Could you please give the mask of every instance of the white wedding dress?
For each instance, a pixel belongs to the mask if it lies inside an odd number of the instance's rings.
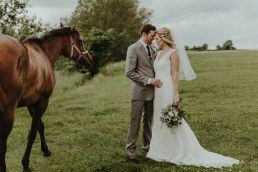
[[[239,160],[228,157],[223,156],[216,153],[210,152],[206,150],[201,146],[193,132],[184,119],[182,124],[175,128],[173,135],[170,130],[166,125],[161,123],[160,116],[161,110],[167,106],[167,105],[172,103],[173,91],[172,79],[170,73],[170,60],[169,58],[174,49],[168,50],[168,52],[158,59],[158,58],[154,61],[155,77],[159,79],[163,82],[163,86],[160,88],[155,88],[154,109],[154,114],[152,132],[152,137],[149,151],[147,155],[148,158],[158,161],[163,161],[168,162],[179,165],[185,165],[202,166],[207,168],[212,167],[217,168],[228,167],[239,163]],[[156,56],[159,57],[159,54]]]

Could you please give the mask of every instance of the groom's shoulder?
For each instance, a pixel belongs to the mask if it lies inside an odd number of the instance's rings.
[[[141,44],[140,41],[138,41],[134,43],[129,46],[128,49],[134,49],[139,48]]]
[[[138,47],[142,44],[141,43],[139,40],[130,45],[130,47]]]

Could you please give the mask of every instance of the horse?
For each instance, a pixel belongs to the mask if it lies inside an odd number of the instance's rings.
[[[51,154],[46,143],[44,131],[45,127],[41,119],[48,106],[49,99],[53,91],[55,84],[55,78],[53,66],[60,56],[62,55],[69,58],[82,65],[87,69],[91,68],[94,64],[93,60],[91,56],[84,46],[78,31],[76,29],[76,25],[72,25],[71,27],[64,27],[61,23],[61,27],[50,31],[40,38],[31,38],[21,42],[13,37],[6,35],[0,35],[0,172],[6,172],[6,168],[5,157],[7,149],[7,139],[13,127],[14,121],[14,115],[16,108],[26,106],[32,119],[30,130],[28,134],[28,139],[26,149],[22,159],[23,171],[27,172],[30,171],[29,165],[31,149],[38,131],[39,132],[41,143],[41,150],[44,156],[50,156]]]

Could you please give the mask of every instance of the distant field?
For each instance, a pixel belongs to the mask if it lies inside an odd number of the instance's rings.
[[[130,109],[130,83],[124,74],[124,62],[111,64],[102,70],[100,74],[90,81],[85,81],[83,74],[75,74],[71,76],[57,75],[57,85],[50,101],[48,109],[43,118],[46,128],[46,138],[49,148],[52,152],[52,156],[48,158],[42,156],[40,149],[40,143],[38,135],[32,150],[30,166],[34,172],[82,172],[87,171],[106,172],[110,171],[129,172],[142,171],[146,172],[197,171],[258,171],[258,65],[258,51],[223,51],[219,52],[189,52],[190,61],[197,74],[197,79],[193,81],[180,81],[180,94],[183,98],[183,107],[193,117],[187,120],[202,146],[208,150],[236,158],[241,160],[241,164],[233,167],[221,170],[200,168],[189,166],[177,166],[172,164],[156,162],[146,158],[139,152],[137,153],[140,164],[132,165],[125,162],[125,144],[128,126]],[[25,150],[27,139],[27,135],[31,120],[25,107],[17,110],[15,118],[15,125],[8,141],[8,149],[6,157],[8,171],[15,172],[22,170],[21,160]],[[141,146],[141,137],[139,137],[138,146]]]

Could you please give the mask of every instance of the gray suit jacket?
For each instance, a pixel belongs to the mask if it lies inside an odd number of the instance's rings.
[[[149,78],[154,78],[154,67],[153,69],[154,54],[153,50],[151,51],[152,55],[152,60],[150,60],[144,46],[142,44],[140,40],[135,43],[129,46],[127,51],[126,64],[125,71],[126,75],[130,80],[131,78],[131,99],[134,100],[152,100],[154,96],[154,88],[152,85],[148,85],[147,83]]]

